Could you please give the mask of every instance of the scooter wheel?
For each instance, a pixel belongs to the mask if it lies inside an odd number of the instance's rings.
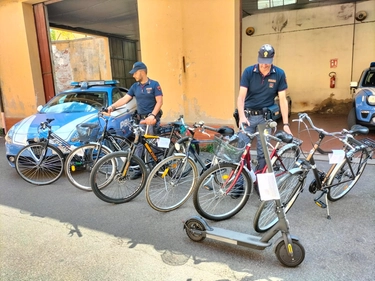
[[[305,257],[305,250],[301,243],[293,238],[292,240],[293,258],[289,255],[287,247],[285,245],[284,240],[280,241],[276,246],[275,251],[276,256],[280,262],[284,265],[288,267],[295,267],[302,263]]]
[[[190,219],[185,222],[185,227],[186,233],[190,239],[196,242],[197,242],[201,241],[205,239],[205,235],[202,233],[206,230],[203,224],[199,220],[195,219]]]

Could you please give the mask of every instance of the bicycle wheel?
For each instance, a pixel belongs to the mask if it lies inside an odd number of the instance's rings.
[[[125,203],[135,198],[144,188],[148,174],[147,169],[143,161],[138,157],[134,155],[129,158],[129,153],[124,151],[113,152],[101,158],[94,166],[90,175],[90,185],[95,195],[100,199],[106,202],[116,204]],[[133,174],[140,173],[140,177],[135,179],[130,179]],[[130,163],[128,167],[126,163]]]
[[[280,201],[283,206],[284,204],[284,212],[287,213],[295,202],[303,187],[306,179],[302,174],[304,172],[300,171],[292,174],[287,174],[282,177],[278,182],[278,187],[280,195]],[[253,223],[254,228],[257,232],[262,233],[270,229],[277,223],[278,219],[276,211],[276,203],[274,199],[270,201],[263,201],[258,208],[254,218]]]
[[[357,182],[361,176],[367,164],[368,157],[364,151],[360,150],[352,154],[348,159],[349,160],[344,159],[340,164],[338,164],[332,173],[328,181],[328,186],[332,186],[328,190],[327,196],[330,201],[336,201],[340,199],[346,195],[354,186]]]
[[[174,155],[164,159],[155,166],[149,175],[146,185],[146,197],[147,201],[152,208],[158,211],[163,212],[171,211],[176,209],[183,205],[189,198],[194,188],[198,175],[198,171],[197,167],[192,159],[188,158],[184,155]],[[187,177],[186,175],[186,171],[191,171]]]
[[[299,157],[301,153],[300,148],[298,145],[291,143],[286,145],[279,149],[278,153],[277,151],[277,156],[274,156],[271,160],[274,172],[276,177],[280,176],[284,174],[289,170],[295,167],[295,164]]]
[[[230,163],[220,163],[213,166],[203,173],[199,179],[193,194],[193,200],[196,211],[205,218],[217,221],[228,219],[238,213],[245,205],[249,198],[253,183],[247,172],[244,169],[239,176],[241,179],[241,184],[234,186],[230,189],[231,185],[233,185],[234,180],[238,173],[238,165]]]
[[[62,152],[57,148],[51,145],[43,143],[34,143],[26,146],[20,150],[15,159],[15,167],[18,174],[26,181],[33,184],[38,185],[45,185],[50,184],[54,182],[61,177],[64,167],[64,160]]]
[[[108,154],[112,152],[110,149],[97,143],[90,143],[76,148],[70,153],[66,159],[65,164],[65,173],[67,177],[71,184],[80,189],[87,191],[91,191],[90,178],[90,174],[92,169],[94,165],[99,159]]]

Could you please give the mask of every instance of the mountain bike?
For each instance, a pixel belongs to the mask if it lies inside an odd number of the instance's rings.
[[[71,151],[65,160],[65,172],[68,179],[74,186],[82,190],[91,191],[90,178],[90,174],[93,167],[99,159],[108,154],[115,151],[128,150],[131,145],[131,139],[129,139],[115,135],[116,132],[110,131],[107,130],[108,120],[106,117],[106,109],[98,113],[98,118],[105,120],[104,121],[104,126],[99,137],[93,137],[90,132],[93,130],[99,130],[100,123],[85,123],[77,125],[77,131],[81,141],[87,143]],[[178,127],[168,124],[159,128],[159,136],[162,137],[169,138],[173,142],[180,138],[178,131]],[[153,151],[159,158],[163,158],[165,151],[165,149],[154,147]],[[151,164],[150,154],[146,153],[144,157],[144,160],[147,165]]]
[[[320,195],[313,200],[319,207],[327,209],[327,218],[330,218],[328,201],[337,201],[347,194],[354,186],[359,179],[363,172],[369,159],[371,159],[375,146],[375,142],[367,138],[362,140],[358,140],[354,137],[358,135],[368,134],[369,129],[360,125],[354,125],[349,131],[345,129],[339,132],[328,132],[315,126],[307,113],[299,113],[299,119],[294,121],[302,122],[306,127],[305,120],[309,123],[311,129],[319,133],[319,138],[305,159],[301,158],[296,163],[297,167],[291,170],[278,180],[278,186],[281,202],[284,207],[285,213],[289,211],[295,202],[299,195],[303,190],[308,173],[312,170],[314,177],[313,181],[309,184],[309,192],[314,194],[319,191]],[[337,163],[333,163],[327,172],[323,172],[317,168],[314,158],[314,154],[318,151],[323,140],[327,135],[339,139],[343,144],[343,159]],[[275,205],[274,201],[263,201],[256,212],[254,219],[254,229],[258,232],[265,232],[279,221],[275,213]],[[320,200],[325,195],[325,203]]]
[[[193,194],[193,200],[196,211],[205,218],[217,221],[228,219],[238,213],[244,207],[248,200],[256,178],[256,174],[267,172],[267,165],[262,169],[255,171],[252,168],[251,151],[251,141],[246,144],[241,144],[241,139],[236,147],[215,137],[216,144],[214,151],[215,155],[224,161],[213,166],[201,175]],[[279,130],[275,135],[270,134],[266,134],[267,144],[272,150],[270,156],[272,165],[275,169],[276,176],[280,176],[284,174],[293,167],[300,154],[300,147],[301,141],[293,138],[293,136]],[[267,120],[265,125],[269,128],[276,128],[277,124],[271,120]],[[242,127],[242,132],[246,134],[251,140],[259,134],[259,131],[252,134],[246,132]],[[275,146],[271,145],[271,140],[277,141]]]
[[[169,133],[169,138],[145,134],[146,132],[135,120],[131,120],[130,124],[134,133],[134,140],[131,144],[130,148],[126,151],[121,151],[113,152],[99,159],[92,169],[90,176],[90,186],[96,196],[103,201],[116,204],[125,203],[135,198],[143,189],[147,180],[148,172],[147,166],[151,166],[151,168],[167,155],[169,149],[173,144],[173,138],[176,136],[174,128],[179,129],[183,123],[183,116],[180,116],[179,120],[168,124],[173,127]],[[146,159],[151,159],[145,162],[134,153],[138,145],[142,145],[145,149]]]
[[[215,128],[207,126],[201,121],[186,129],[190,132],[190,136],[182,138],[176,142],[175,146],[171,148],[169,154],[173,154],[160,162],[151,170],[145,188],[146,199],[149,205],[154,209],[161,212],[165,212],[175,210],[184,204],[189,198],[193,191],[197,178],[210,167],[212,160],[204,161],[199,155],[199,144],[203,143],[212,142],[199,140],[194,138],[195,130],[198,129],[203,133],[209,135],[204,131],[207,130],[218,133],[223,138],[228,138],[234,134],[234,130],[228,127]],[[201,168],[199,173],[198,164]]]

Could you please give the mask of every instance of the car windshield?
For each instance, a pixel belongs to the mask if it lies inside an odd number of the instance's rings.
[[[367,75],[364,81],[364,86],[367,87],[375,87],[375,71],[368,71]]]
[[[71,92],[65,93],[56,96],[52,99],[42,108],[41,113],[60,113],[83,112],[96,112],[106,106],[107,96],[106,92]]]

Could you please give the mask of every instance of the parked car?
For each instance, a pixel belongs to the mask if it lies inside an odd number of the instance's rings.
[[[348,115],[348,125],[350,129],[353,124],[360,124],[369,127],[375,127],[375,62],[371,62],[370,67],[365,69],[362,73],[358,82],[351,82],[350,87],[353,92],[353,106]]]
[[[88,122],[99,122],[98,112],[115,102],[126,94],[128,89],[118,86],[118,80],[98,80],[96,81],[72,82],[71,84],[74,88],[63,92],[53,98],[43,106],[38,106],[37,113],[22,120],[10,128],[5,137],[6,157],[10,165],[14,168],[14,163],[15,157],[21,148],[26,145],[36,137],[40,137],[39,124],[49,118],[53,118],[52,124],[52,131],[58,135],[70,144],[77,146],[81,145],[76,128],[77,124]],[[108,129],[126,137],[130,137],[131,133],[124,121],[129,120],[136,109],[136,105],[135,98],[125,106],[113,112],[108,123]]]

